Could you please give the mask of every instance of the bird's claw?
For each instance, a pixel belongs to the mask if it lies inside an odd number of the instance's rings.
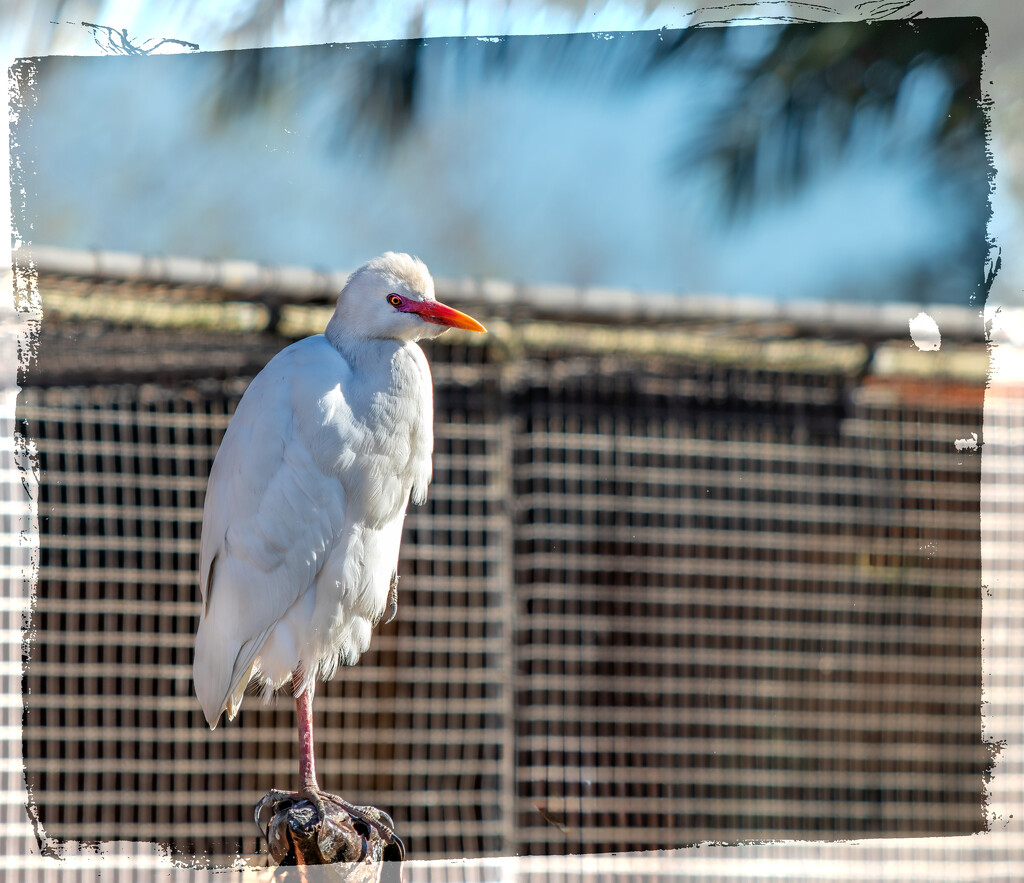
[[[315,832],[321,856],[332,856],[339,853],[341,832],[337,821],[340,814],[344,826],[349,826],[367,846],[373,838],[373,832],[383,848],[379,858],[385,861],[405,861],[405,846],[396,833],[393,819],[385,812],[373,806],[356,806],[335,795],[317,788],[307,788],[300,792],[271,790],[260,800],[255,809],[255,822],[267,838],[272,853],[280,861],[288,850],[283,843],[271,843],[281,838],[282,813],[292,831],[293,850],[295,836],[306,838]]]
[[[301,795],[296,792],[288,792],[272,789],[255,805],[254,820],[260,830],[267,831],[272,820],[275,815],[302,799]],[[291,802],[286,805],[281,805],[287,802]]]
[[[395,831],[395,825],[391,816],[379,808],[370,806],[356,806],[346,801],[337,795],[324,791],[318,791],[318,796],[329,801],[347,813],[352,817],[361,821],[370,829],[374,830],[385,844],[384,859],[401,861],[405,860],[405,849],[404,844]],[[369,836],[368,829],[363,836]]]

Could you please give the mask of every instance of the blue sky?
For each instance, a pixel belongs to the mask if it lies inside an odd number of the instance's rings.
[[[311,76],[301,48],[290,48],[292,73],[267,104],[224,118],[215,108],[224,75],[222,52],[157,58],[46,59],[39,69],[38,101],[21,141],[34,169],[29,202],[33,241],[71,247],[230,258],[348,270],[387,248],[416,252],[442,277],[486,276],[518,281],[792,298],[908,299],[907,281],[920,267],[940,264],[979,229],[964,222],[973,195],[934,162],[928,145],[946,109],[948,84],[927,64],[905,82],[892,120],[861,114],[849,144],[837,156],[823,148],[804,188],[729,220],[721,212],[716,177],[700,165],[678,168],[679,149],[708,136],[712,110],[732,98],[734,67],[770,46],[774,28],[734,28],[724,57],[701,57],[640,78],[636,38],[581,35],[571,51],[554,51],[546,38],[516,38],[517,61],[496,72],[480,62],[480,51],[494,44],[449,39],[432,47],[423,65],[417,119],[405,139],[383,159],[359,136],[346,116],[356,75],[343,47]],[[929,287],[929,300],[967,303],[978,267],[946,268]],[[428,33],[445,25],[436,5],[425,20]],[[531,19],[539,31],[548,28],[558,9]],[[472,8],[465,6],[460,30],[473,29]],[[614,23],[616,6],[607,5],[601,15]]]

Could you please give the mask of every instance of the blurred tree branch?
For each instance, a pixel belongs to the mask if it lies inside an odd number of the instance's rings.
[[[984,25],[977,19],[913,19],[886,22],[910,5],[910,0],[871,0],[857,8],[873,21],[795,24],[755,25],[771,32],[769,50],[746,58],[731,48],[742,28],[702,27],[663,32],[634,76],[643,79],[674,65],[692,64],[696,54],[710,66],[729,67],[735,87],[724,92],[705,133],[679,148],[674,159],[677,173],[688,174],[701,165],[715,172],[720,184],[725,215],[734,217],[760,199],[791,196],[806,183],[817,159],[832,159],[849,147],[856,120],[870,113],[892,121],[909,76],[927,64],[948,83],[948,109],[928,148],[953,165],[964,165],[964,151],[983,143],[984,114],[980,113],[980,61],[987,40]],[[331,139],[336,145],[347,142],[352,134],[342,120],[347,115],[382,153],[399,143],[415,118],[419,102],[418,89],[423,72],[423,40],[412,38],[350,47],[357,76],[347,102],[338,89],[337,121],[344,132]],[[216,114],[230,116],[271,100],[283,61],[273,49],[228,53]],[[329,83],[334,75],[334,59],[312,46],[299,80]],[[489,62],[510,72],[520,56],[508,50],[510,41],[546,38],[521,37],[487,47]],[[278,15],[286,0],[262,0],[249,17]]]
[[[96,44],[107,54],[134,55],[148,55],[164,44],[175,44],[197,52],[200,48],[198,44],[174,38],[163,38],[149,47],[144,44],[153,43],[154,38],[150,38],[137,45],[129,39],[127,29],[118,30],[110,26],[82,21],[81,25],[91,30]],[[101,41],[101,31],[106,37]]]
[[[806,23],[797,16],[828,13],[827,7],[812,3],[778,3],[781,23],[710,27],[642,32],[628,37],[632,57],[608,56],[590,34],[510,37],[494,42],[457,40],[456,77],[513,77],[526,64],[535,78],[569,76],[584,87],[600,81],[628,93],[636,85],[678,75],[680,89],[703,89],[704,116],[698,126],[683,122],[668,168],[680,179],[700,176],[708,182],[724,224],[733,223],[774,202],[793,200],[843,160],[854,161],[865,145],[884,159],[887,150],[922,158],[922,169],[955,191],[965,230],[985,230],[990,162],[986,152],[986,117],[981,88],[981,67],[988,31],[979,18],[903,18],[912,0],[870,0],[857,6],[865,21]],[[308,46],[299,54],[282,48],[224,53],[224,68],[213,110],[214,126],[258,107],[288,109],[308,87],[328,106],[323,115],[328,150],[356,149],[384,162],[414,126],[424,98],[423,79],[444,41],[410,39],[354,44],[340,55],[336,45]],[[944,270],[922,265],[908,274],[904,288],[908,297],[923,296]],[[959,265],[982,267],[987,246],[983,236],[965,236]],[[288,5],[288,0],[261,0],[256,7],[263,28]],[[754,6],[732,4],[725,13],[740,21]],[[931,104],[922,117],[912,99],[926,91]],[[980,268],[972,304],[985,297]],[[326,10],[351,0],[323,0]],[[422,22],[412,22],[411,33],[421,32]]]
[[[675,164],[680,173],[703,163],[717,170],[723,183],[724,206],[730,217],[749,209],[757,199],[791,195],[806,183],[814,167],[814,153],[831,160],[850,146],[857,117],[872,113],[891,122],[909,75],[929,63],[948,83],[949,95],[945,117],[930,146],[941,159],[963,168],[963,149],[975,149],[984,144],[984,115],[980,110],[980,64],[987,34],[980,20],[938,19],[875,24],[863,22],[765,26],[779,31],[772,47],[761,56],[736,64],[737,82],[733,100],[722,103],[703,137],[678,151]],[[652,68],[686,59],[695,31],[683,31],[652,60]],[[700,30],[700,37],[717,43],[716,52],[726,54],[731,29]],[[905,4],[874,4],[892,14]]]

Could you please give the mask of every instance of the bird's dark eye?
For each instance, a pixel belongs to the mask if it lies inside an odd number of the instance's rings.
[[[386,298],[390,304],[395,307],[399,307],[403,302],[401,297],[396,294],[391,294]]]

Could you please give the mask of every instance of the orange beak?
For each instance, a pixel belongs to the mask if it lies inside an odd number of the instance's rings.
[[[424,321],[435,324],[478,332],[485,332],[486,328],[470,316],[446,305],[435,301],[423,301],[409,305],[409,311],[420,315]]]

